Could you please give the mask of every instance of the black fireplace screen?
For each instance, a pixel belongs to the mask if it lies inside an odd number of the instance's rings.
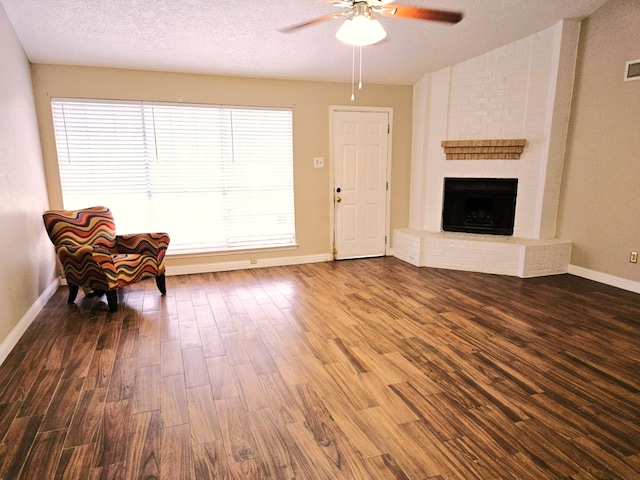
[[[442,231],[475,233],[501,235],[513,235],[518,179],[481,178],[444,178],[444,196],[442,220]]]

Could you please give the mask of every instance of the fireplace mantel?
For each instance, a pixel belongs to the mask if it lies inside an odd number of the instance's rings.
[[[498,139],[496,140],[450,140],[441,142],[447,160],[475,160],[498,159],[519,159],[526,143],[526,139]]]

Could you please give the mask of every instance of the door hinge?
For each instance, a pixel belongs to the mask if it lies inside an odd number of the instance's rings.
[[[387,236],[385,236],[385,245],[387,245]]]
[[[386,191],[390,190],[389,189],[389,183],[387,180],[386,185]]]
[[[388,130],[387,132],[389,135],[390,131],[390,124],[388,124]]]

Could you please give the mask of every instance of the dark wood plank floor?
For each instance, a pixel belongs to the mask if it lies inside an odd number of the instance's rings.
[[[392,257],[167,278],[168,296],[161,298],[151,280],[121,291],[119,313],[109,314],[104,298],[81,298],[76,305],[67,305],[64,287],[53,297],[0,368],[0,479],[356,479],[538,479],[640,479],[640,296],[568,275],[524,280],[516,278],[413,267]]]

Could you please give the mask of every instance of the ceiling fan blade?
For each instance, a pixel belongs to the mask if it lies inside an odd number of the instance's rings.
[[[352,12],[349,11],[344,12],[337,12],[329,14],[319,17],[300,23],[281,28],[279,30],[280,32],[285,33],[289,33],[299,29],[319,23],[346,15]]]
[[[319,2],[327,4],[331,4],[334,6],[342,8],[343,7],[348,8],[352,8],[353,4],[351,0],[318,0]]]
[[[391,16],[399,18],[410,18],[415,19],[437,21],[449,23],[457,23],[461,21],[464,15],[460,12],[432,9],[393,4],[381,9],[379,13],[384,16]]]

